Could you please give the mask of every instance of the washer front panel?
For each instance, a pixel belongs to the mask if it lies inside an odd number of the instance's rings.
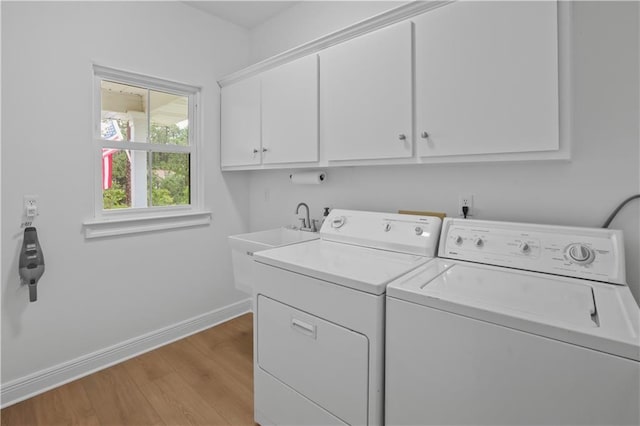
[[[580,424],[584,425],[639,424],[640,368],[638,362],[582,347],[404,301],[388,297],[386,332],[385,411],[386,425],[464,424],[507,425]]]

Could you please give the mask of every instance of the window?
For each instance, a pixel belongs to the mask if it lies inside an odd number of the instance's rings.
[[[86,236],[102,236],[105,232],[109,235],[187,225],[194,219],[193,214],[201,211],[202,198],[198,162],[197,102],[199,95],[199,88],[103,67],[94,65],[95,94],[94,115],[95,183],[95,219],[84,224],[90,228],[100,227],[100,223],[109,222],[109,230],[87,230]],[[136,223],[132,231],[115,230],[113,223],[122,223]],[[211,214],[205,213],[207,224]],[[150,221],[162,226],[149,225]]]

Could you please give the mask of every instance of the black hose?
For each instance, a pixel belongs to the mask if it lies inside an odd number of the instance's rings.
[[[635,199],[640,198],[640,194],[636,194],[628,198],[621,203],[610,215],[602,226],[602,228],[608,228],[610,224],[613,220],[619,211],[629,202]]]

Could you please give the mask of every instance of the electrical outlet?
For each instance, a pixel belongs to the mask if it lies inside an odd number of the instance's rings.
[[[460,194],[459,197],[459,202],[458,215],[460,216],[464,216],[463,211],[463,207],[468,207],[467,216],[468,217],[473,215],[473,195],[471,194]]]
[[[38,195],[24,195],[23,201],[25,216],[32,218],[38,214]]]

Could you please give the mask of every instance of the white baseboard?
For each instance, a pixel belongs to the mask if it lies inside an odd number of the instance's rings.
[[[183,338],[251,311],[251,299],[246,299],[241,301],[187,320],[169,326],[77,358],[37,372],[1,385],[0,398],[1,409],[51,389],[98,371],[159,347]]]

